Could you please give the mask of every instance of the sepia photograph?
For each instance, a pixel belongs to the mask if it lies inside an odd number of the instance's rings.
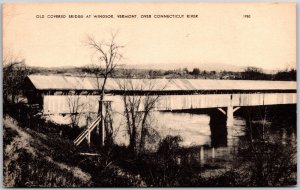
[[[2,3],[2,14],[3,122],[3,188],[49,188],[138,187],[297,187],[297,114],[296,3],[250,2],[215,3],[201,2],[153,2],[35,3]]]

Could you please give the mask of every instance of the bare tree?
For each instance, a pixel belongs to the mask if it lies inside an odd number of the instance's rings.
[[[156,103],[159,101],[160,95],[152,93],[157,90],[157,83],[150,79],[144,80],[134,81],[134,79],[124,79],[118,81],[119,86],[124,92],[123,97],[124,109],[124,113],[126,120],[127,132],[129,136],[129,148],[131,152],[135,154],[138,153],[143,153],[145,145],[145,141],[150,125],[148,121],[150,117],[151,111],[155,110]],[[168,83],[168,81],[164,86],[160,91],[164,89]],[[138,91],[142,93],[137,94],[133,93]]]
[[[101,90],[98,113],[99,113],[101,117],[101,121],[98,128],[102,141],[102,145],[104,145],[103,133],[111,130],[109,129],[104,129],[105,118],[105,114],[103,109],[104,107],[103,103],[105,92],[105,87],[108,79],[114,71],[122,59],[123,55],[121,51],[124,47],[116,43],[116,39],[117,33],[112,33],[110,41],[97,41],[92,35],[88,36],[87,42],[87,46],[94,51],[94,56],[96,56],[96,62],[90,70],[95,76],[97,81],[98,89]],[[105,125],[108,126],[110,125]]]
[[[84,107],[84,103],[80,102],[80,96],[67,96],[67,101],[70,114],[71,122],[71,124],[73,128],[78,126],[80,116],[80,112],[83,111]]]
[[[147,132],[149,127],[147,121],[148,117],[149,118],[151,111],[155,109],[155,104],[159,101],[159,97],[161,96],[157,95],[152,96],[148,93],[147,93],[144,98],[143,103],[143,107],[144,111],[143,111],[141,127],[140,141],[139,152],[143,152],[145,147],[145,140]],[[150,90],[154,88],[154,84],[150,84],[149,86]]]
[[[12,56],[8,56],[3,58],[3,91],[4,103],[10,100],[12,103],[16,103],[19,101],[16,98],[17,95],[21,95],[23,91],[22,90],[22,85],[25,78],[29,73],[29,69],[27,67],[25,63],[25,59],[21,60]]]

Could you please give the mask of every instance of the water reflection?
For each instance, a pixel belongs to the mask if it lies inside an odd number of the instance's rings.
[[[211,147],[222,147],[227,146],[228,134],[226,124],[226,119],[222,113],[216,112],[217,113],[210,114],[210,120],[209,125],[211,133]],[[230,136],[229,138],[231,138]]]

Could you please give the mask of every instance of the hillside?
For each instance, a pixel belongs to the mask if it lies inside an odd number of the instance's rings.
[[[52,139],[42,134],[29,129],[23,129],[19,127],[17,121],[8,116],[4,118],[4,165],[3,163],[4,171],[4,186],[7,187],[75,187],[90,186],[91,176],[87,173],[76,167],[54,160],[52,152],[56,150],[52,147],[46,144],[45,142],[51,143]],[[71,152],[60,152],[66,156]],[[61,140],[57,139],[59,143],[63,143]]]

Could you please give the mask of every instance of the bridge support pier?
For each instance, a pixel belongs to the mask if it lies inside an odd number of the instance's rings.
[[[233,110],[233,106],[228,106],[227,109],[227,115],[226,126],[233,126],[233,115],[234,111]]]
[[[227,127],[231,126],[229,127],[233,126],[233,120],[234,122],[233,116],[234,112],[240,108],[241,107],[232,108],[234,107],[230,105],[229,107],[228,105],[226,112],[221,108],[218,108],[219,112],[220,110],[225,116],[226,114],[227,119],[226,121],[226,125]]]

